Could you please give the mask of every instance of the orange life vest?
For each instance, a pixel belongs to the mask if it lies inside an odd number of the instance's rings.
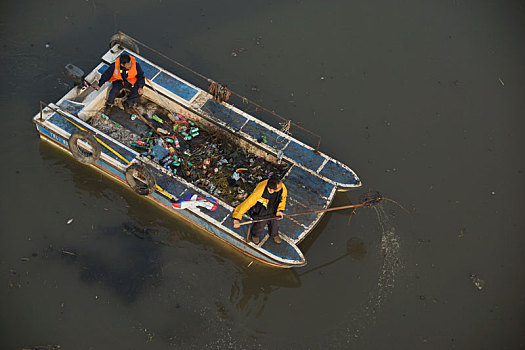
[[[126,80],[132,85],[136,84],[137,78],[136,60],[134,57],[130,56],[132,65],[131,67],[128,71],[127,79]],[[120,58],[121,57],[118,57],[115,62],[115,69],[113,73],[113,74],[109,80],[110,82],[118,80],[123,80],[121,73]]]

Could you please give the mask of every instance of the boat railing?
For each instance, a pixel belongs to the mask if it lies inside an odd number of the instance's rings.
[[[316,143],[316,146],[314,152],[318,155],[321,141],[321,137],[315,133],[296,123],[289,119],[283,117],[274,111],[268,109],[240,94],[228,89],[228,91],[240,105],[251,105],[253,109],[247,108],[249,109],[244,112],[252,114],[259,114],[263,112],[279,120],[280,127],[276,128],[289,135],[295,134],[297,132],[304,133],[310,141]],[[112,37],[112,43],[118,42],[122,46],[139,46],[147,49],[195,76],[203,80],[203,84],[207,87],[203,90],[207,90],[211,84],[217,84],[216,81],[197,72],[177,61],[167,56],[161,52],[124,33],[120,31]],[[223,84],[219,86],[227,88],[227,86]],[[128,48],[133,49],[133,47]]]

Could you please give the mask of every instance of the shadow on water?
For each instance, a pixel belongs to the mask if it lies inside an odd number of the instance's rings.
[[[295,269],[278,269],[270,268],[256,264],[244,271],[244,277],[234,282],[231,289],[230,300],[239,310],[243,310],[247,315],[252,315],[256,318],[261,315],[264,310],[266,302],[272,293],[282,288],[298,288],[302,286],[301,277],[312,272],[320,270],[338,262],[350,256],[352,258],[356,260],[361,260],[367,255],[367,249],[364,241],[357,237],[350,237],[346,243],[346,252],[338,257],[327,258],[327,262],[300,272]],[[306,253],[310,248],[319,236],[326,228],[331,219],[332,215],[341,215],[349,217],[352,213],[352,209],[337,211],[326,213],[313,231],[301,244],[302,251]],[[340,193],[335,197],[332,207],[351,204],[350,200],[346,194]]]
[[[79,270],[79,276],[82,281],[88,284],[100,284],[112,290],[126,302],[131,303],[137,300],[141,293],[150,286],[154,286],[162,281],[162,263],[161,246],[153,242],[145,242],[126,238],[122,235],[123,227],[129,232],[142,232],[146,229],[134,223],[123,223],[125,224],[111,227],[98,227],[96,236],[84,241],[68,244],[67,248],[59,248],[60,245],[50,245],[44,252],[44,258],[51,259],[55,258],[66,264],[71,264]]]
[[[67,178],[71,180],[77,192],[76,196],[81,204],[94,210],[86,209],[86,217],[92,216],[95,224],[102,222],[101,218],[96,217],[96,212],[100,212],[101,206],[108,206],[114,214],[115,219],[110,221],[120,220],[124,223],[114,228],[122,233],[153,243],[176,248],[192,246],[196,246],[200,250],[211,252],[211,256],[220,264],[228,260],[241,266],[245,264],[248,260],[243,254],[223,244],[209,234],[198,227],[160,207],[135,193],[131,189],[90,167],[79,163],[69,155],[45,141],[41,141],[39,148],[42,159],[50,163],[55,173],[68,171]]]
[[[366,230],[373,232],[375,244],[370,247],[359,237],[350,236],[346,242],[346,252],[339,256],[330,258],[325,262],[296,274],[299,279],[313,272],[320,271],[334,264],[339,263],[349,257],[355,260],[361,260],[365,258],[369,250],[376,254],[377,264],[375,284],[369,294],[360,310],[348,315],[342,325],[335,333],[341,332],[345,333],[338,339],[344,339],[348,341],[359,338],[361,333],[375,321],[378,314],[384,306],[386,301],[395,288],[397,279],[403,268],[400,252],[401,242],[400,238],[396,231],[395,221],[398,205],[384,201],[370,208],[359,209],[372,212],[366,214],[375,218],[370,222],[374,228],[370,227]],[[343,215],[349,218],[349,223],[354,221],[351,208],[346,210],[330,212],[325,215],[312,233],[301,244],[302,251],[307,251],[326,228],[333,215]],[[335,197],[331,207],[344,206],[352,203],[346,194],[340,193]],[[338,345],[334,344],[334,348],[338,348]]]
[[[367,252],[366,246],[363,240],[357,237],[350,237],[347,241],[346,246],[347,252],[343,254],[338,257],[334,258],[327,262],[319,265],[300,273],[299,276],[303,276],[312,272],[320,270],[326,267],[336,263],[341,260],[349,256],[356,260],[362,260],[365,256]]]
[[[64,169],[68,170],[68,177],[73,183],[78,193],[78,201],[84,204],[89,201],[96,209],[103,205],[111,206],[113,210],[139,223],[128,231],[126,224],[122,225],[122,230],[139,238],[171,246],[181,239],[191,239],[198,235],[193,234],[192,227],[186,221],[169,214],[166,210],[150,202],[145,198],[134,193],[130,188],[107,175],[89,166],[80,163],[71,156],[45,141],[41,141],[39,149],[42,159],[51,163],[54,172],[63,172]],[[107,199],[101,203],[100,198]],[[89,196],[96,199],[90,201]]]
[[[169,282],[163,279],[163,274],[177,272],[178,267],[184,265],[184,270],[207,276],[208,268],[201,270],[197,265],[201,259],[209,266],[227,263],[240,273],[235,277],[231,276],[228,299],[234,309],[228,312],[229,306],[217,300],[217,311],[225,319],[235,318],[235,313],[239,312],[251,318],[257,318],[262,315],[271,295],[282,288],[293,289],[302,287],[301,276],[320,270],[350,257],[356,260],[363,260],[367,253],[367,247],[359,237],[349,237],[346,242],[346,252],[340,256],[328,257],[326,262],[300,273],[293,269],[275,269],[256,263],[249,266],[248,261],[217,242],[210,236],[199,232],[196,227],[176,218],[95,170],[79,163],[55,147],[42,142],[40,152],[43,159],[52,163],[53,168],[69,170],[68,178],[80,192],[81,199],[90,202],[86,195],[92,196],[95,208],[101,201],[113,210],[121,210],[116,223],[104,226],[95,217],[95,228],[96,236],[72,241],[66,248],[75,255],[64,253],[62,249],[49,249],[48,254],[75,266],[79,271],[80,280],[88,284],[101,284],[114,292],[126,302],[133,303],[148,289],[162,283],[172,284],[174,278],[184,278],[180,283],[191,283],[182,276],[172,275]],[[310,236],[300,245],[305,253],[325,229],[333,215],[351,216],[351,209],[326,214]],[[176,254],[175,260],[163,261],[162,250],[166,246],[175,248],[182,247]],[[347,194],[338,194],[331,206],[340,206],[351,204]],[[187,262],[197,264],[193,268]],[[205,255],[195,252],[194,247]]]
[[[305,254],[310,248],[314,243],[318,237],[325,229],[329,222],[332,215],[347,215],[349,218],[352,212],[352,209],[344,209],[346,210],[334,211],[328,212],[324,214],[320,221],[311,233],[300,243],[301,249]],[[351,200],[348,197],[345,193],[338,192],[335,197],[330,207],[344,206],[352,204]],[[311,208],[311,210],[315,210],[320,208]]]
[[[308,235],[304,241],[300,243],[301,249],[305,254],[315,242],[321,233],[325,230],[333,215],[339,215],[348,217],[348,225],[350,225],[352,218],[358,210],[352,209],[345,209],[343,210],[328,212],[324,215],[318,224],[314,229],[310,235]],[[357,260],[361,260],[365,257],[367,250],[363,241],[357,237],[350,237],[347,242],[347,252],[340,256],[329,260],[325,263],[300,274],[303,275],[313,270],[317,270],[335,263],[349,256]],[[336,207],[354,204],[350,199],[346,193],[337,193],[330,207]]]
[[[235,305],[238,310],[242,310],[257,317],[261,315],[267,300],[270,295],[281,288],[299,288],[301,285],[301,281],[297,272],[293,269],[286,269],[270,268],[260,265],[253,265],[250,269],[246,269],[244,276],[233,283],[231,288],[230,301]]]

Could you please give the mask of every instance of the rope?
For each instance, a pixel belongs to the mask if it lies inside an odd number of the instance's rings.
[[[321,137],[307,129],[306,129],[295,123],[266,108],[261,106],[245,97],[231,90],[227,90],[228,92],[228,98],[230,93],[236,96],[241,99],[243,103],[250,103],[260,109],[278,118],[287,123],[292,124],[296,127],[313,136],[318,138],[320,144]],[[216,84],[221,86],[211,79],[197,72],[173,59],[152,48],[136,39],[129,36],[129,38],[138,44],[148,49],[169,61],[186,70],[192,73],[211,84],[215,83]]]
[[[228,89],[226,85],[222,85],[216,82],[211,81],[213,82],[210,83],[209,90],[210,94],[212,94],[214,100],[220,103],[228,100],[231,93]]]
[[[291,135],[290,128],[291,124],[291,120],[288,120],[288,122],[284,122],[279,124],[282,126],[281,131],[282,132],[288,135]]]

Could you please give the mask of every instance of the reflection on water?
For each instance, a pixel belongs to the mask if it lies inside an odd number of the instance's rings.
[[[360,238],[356,237],[351,237],[347,242],[346,247],[347,245],[347,252],[338,257],[331,260],[327,262],[310,269],[304,272],[300,273],[300,276],[302,276],[315,271],[322,269],[335,263],[343,259],[348,256],[350,256],[357,260],[362,260],[366,254],[367,251],[364,242]]]
[[[347,242],[347,250],[349,255],[353,258],[357,260],[362,260],[365,256],[367,252],[367,250],[365,244],[362,239],[361,239],[357,237],[351,237]]]
[[[348,258],[358,261],[365,259],[368,250],[364,241],[356,236],[349,237],[346,243],[346,250],[342,255],[327,258],[325,263],[303,270],[270,268],[259,263],[249,264],[250,260],[237,254],[205,233],[200,232],[192,225],[173,216],[92,168],[81,164],[55,147],[42,141],[39,149],[43,160],[50,163],[54,173],[67,171],[80,200],[92,207],[109,206],[113,212],[118,212],[112,225],[95,224],[96,236],[80,242],[73,241],[66,249],[76,255],[64,254],[61,249],[50,250],[48,254],[78,268],[81,280],[89,285],[100,284],[106,287],[127,303],[133,303],[153,289],[160,295],[164,292],[167,304],[173,315],[163,315],[174,324],[180,324],[180,318],[173,316],[183,314],[207,327],[203,319],[217,320],[221,323],[215,326],[218,333],[233,337],[236,332],[243,332],[244,326],[236,327],[236,323],[268,318],[265,309],[272,294],[282,289],[296,289],[302,286],[301,278],[314,272],[319,272]],[[384,210],[378,212],[383,240],[382,249],[387,253],[379,274],[378,289],[368,303],[370,308],[382,306],[389,288],[393,288],[391,258],[396,254],[392,242],[393,229]],[[332,216],[351,216],[351,209],[326,214],[309,238],[300,244],[303,251],[308,249],[325,229]],[[170,344],[185,345],[190,338],[178,338],[172,329],[157,330],[157,336],[161,336]],[[351,203],[346,194],[338,194],[331,206],[342,206]],[[233,343],[231,339],[216,336],[212,339]],[[367,322],[359,321],[355,329],[362,329]],[[220,288],[209,300],[209,290]],[[96,215],[87,211],[83,215]],[[371,315],[362,315],[365,319]]]
[[[230,301],[235,305],[238,310],[244,311],[246,316],[251,316],[256,318],[260,316],[264,310],[265,304],[270,294],[281,288],[297,288],[301,286],[301,281],[296,271],[292,269],[281,269],[269,268],[265,266],[252,266],[253,268],[246,270],[244,276],[237,280],[232,284],[230,296]]]
[[[91,167],[80,163],[54,145],[42,141],[39,148],[42,158],[49,163],[54,174],[68,172],[68,178],[74,183],[74,187],[79,194],[78,200],[96,207],[103,205],[111,206],[113,211],[118,210],[120,214],[124,214],[128,218],[132,218],[137,222],[130,226],[127,222],[121,225],[123,232],[142,239],[169,246],[177,246],[177,242],[184,240],[194,242],[203,242],[207,240],[207,235],[200,234],[194,225],[190,224],[185,220],[167,212],[167,210],[154,204],[145,198],[136,194],[126,185],[116,181],[109,176]],[[95,215],[86,210],[83,214],[87,217]],[[100,201],[101,197],[106,201]]]
[[[343,210],[333,211],[325,213],[317,225],[314,229],[300,244],[300,248],[302,252],[306,255],[311,246],[313,245],[317,238],[325,229],[333,214],[334,215],[341,215],[349,217],[349,222],[352,215],[355,213],[353,209],[345,209]],[[347,194],[343,192],[337,192],[334,198],[330,207],[346,206],[347,205],[353,204]],[[319,208],[312,208],[312,210],[321,209]]]
[[[120,298],[129,303],[136,301],[142,292],[150,286],[156,285],[162,280],[161,265],[161,250],[159,245],[142,241],[129,239],[123,234],[123,230],[141,232],[145,229],[130,223],[111,227],[96,227],[96,238],[85,240],[80,240],[73,244],[71,243],[65,248],[58,248],[58,246],[52,245],[44,250],[44,257],[48,259],[58,259],[62,262],[73,265],[78,269],[81,280],[88,284],[100,284],[114,291]]]

